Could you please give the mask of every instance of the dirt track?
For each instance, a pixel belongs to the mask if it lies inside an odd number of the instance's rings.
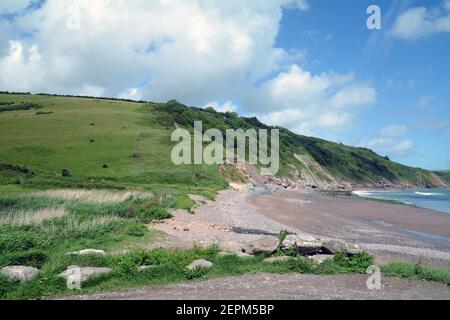
[[[398,300],[414,300],[429,299],[450,300],[450,288],[442,284],[426,282],[417,282],[391,278],[382,278],[383,289],[379,290],[368,290],[366,286],[367,275],[324,276],[295,274],[276,275],[272,274],[257,273],[238,277],[231,277],[184,284],[152,287],[85,296],[74,296],[66,299],[97,300],[250,300],[311,300],[315,299],[328,300],[375,300],[379,299]]]

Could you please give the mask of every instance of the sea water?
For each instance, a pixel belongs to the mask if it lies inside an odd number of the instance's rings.
[[[434,210],[450,214],[450,189],[410,189],[408,190],[375,191],[355,191],[352,193],[360,197],[395,201],[415,206]]]

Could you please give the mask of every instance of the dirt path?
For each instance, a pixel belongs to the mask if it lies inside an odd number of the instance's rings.
[[[392,278],[382,278],[382,290],[368,290],[366,286],[367,275],[324,276],[295,274],[276,275],[272,274],[257,273],[238,277],[231,277],[184,284],[177,284],[165,286],[158,286],[86,296],[76,296],[65,299],[98,300],[250,300],[305,300],[320,299],[356,300],[378,299],[399,300],[406,299],[417,300],[428,299],[450,300],[450,290],[447,286],[435,283],[425,282],[416,282]]]

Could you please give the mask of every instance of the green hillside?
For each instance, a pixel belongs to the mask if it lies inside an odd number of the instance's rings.
[[[20,94],[0,94],[0,178],[3,184],[17,182],[17,176],[22,177],[24,185],[44,187],[103,187],[124,188],[135,185],[154,186],[189,186],[216,190],[224,187],[225,183],[216,166],[175,166],[170,160],[171,144],[170,137],[175,125],[191,128],[194,121],[203,120],[204,129],[217,128],[223,131],[228,128],[269,128],[254,118],[243,118],[234,113],[219,113],[213,110],[187,107],[175,101],[161,104],[91,98]],[[436,185],[436,177],[427,171],[400,165],[380,156],[368,149],[351,147],[319,139],[297,135],[280,127],[281,176],[294,176],[294,172],[311,174],[326,182],[333,178],[344,181],[362,183],[390,182],[395,183],[409,183],[421,185]],[[297,159],[299,155],[308,157],[314,163],[303,163]],[[61,177],[62,169],[68,169],[72,177]]]

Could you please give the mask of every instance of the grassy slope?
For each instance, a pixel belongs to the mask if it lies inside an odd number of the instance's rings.
[[[10,95],[0,94],[0,102],[35,103],[43,107],[39,112],[54,112],[50,114],[37,115],[35,110],[0,112],[0,160],[32,168],[41,171],[55,179],[64,167],[70,169],[74,176],[71,180],[81,185],[87,185],[86,178],[100,180],[105,184],[135,184],[201,186],[217,189],[224,186],[224,182],[214,166],[174,166],[169,159],[171,148],[170,136],[175,122],[186,127],[191,127],[194,120],[204,120],[204,129],[217,128],[223,130],[230,128],[269,128],[254,118],[243,118],[231,113],[226,114],[195,108],[189,108],[174,101],[164,104],[142,104],[128,102],[92,99],[23,95]],[[306,168],[295,158],[293,154],[309,154],[324,168],[335,177],[346,181],[367,183],[385,181],[396,183],[410,183],[425,185],[434,182],[431,174],[427,171],[401,165],[388,160],[368,149],[351,147],[319,139],[297,135],[281,127],[281,166],[280,175],[290,175],[293,165],[300,172]],[[105,163],[109,168],[102,168]]]

